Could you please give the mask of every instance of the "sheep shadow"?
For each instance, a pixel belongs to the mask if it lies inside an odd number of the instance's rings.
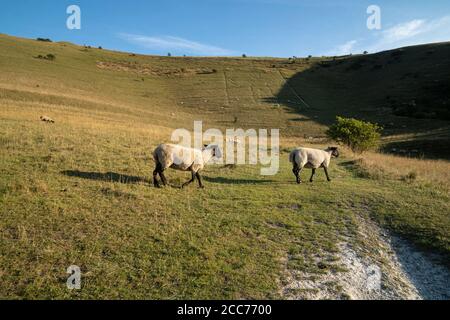
[[[237,179],[221,177],[210,177],[204,176],[206,177],[202,177],[205,181],[213,183],[226,184],[269,184],[274,182],[276,181],[270,180],[266,180],[246,179]]]
[[[111,182],[126,184],[150,183],[150,180],[142,177],[137,176],[133,176],[111,172],[102,173],[98,172],[86,172],[75,170],[68,170],[64,171],[61,171],[61,174],[71,177],[75,177],[92,180]]]

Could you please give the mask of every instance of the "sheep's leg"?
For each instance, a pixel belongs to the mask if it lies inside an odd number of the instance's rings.
[[[296,177],[296,180],[299,185],[301,182],[301,175],[300,177],[301,170],[299,166],[295,163],[293,168],[293,172]]]
[[[313,182],[313,178],[316,172],[316,170],[314,167],[312,170],[312,174],[310,180],[311,184]]]
[[[164,174],[164,170],[161,170],[158,172],[164,186],[168,185],[167,184],[167,180]]]
[[[328,181],[330,182],[331,180],[329,176],[327,167],[324,166],[324,170]]]
[[[159,172],[159,168],[161,167],[159,163],[158,163],[154,171],[153,172],[153,181],[154,185],[156,188],[160,188],[159,181],[158,183],[157,176]]]
[[[192,170],[191,175],[191,179],[187,182],[182,185],[182,189],[183,188],[188,185],[192,183],[193,181],[194,183],[195,178],[195,174]]]
[[[198,171],[196,174],[196,178],[197,177],[199,184],[199,188],[202,188],[203,190],[204,187],[202,183],[202,180],[200,175]]]

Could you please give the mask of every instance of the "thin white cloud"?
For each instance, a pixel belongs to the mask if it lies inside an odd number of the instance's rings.
[[[351,40],[337,47],[334,51],[335,51],[333,55],[346,55],[353,52],[354,48],[358,41],[356,40]]]
[[[185,39],[177,37],[171,36],[154,37],[134,34],[120,33],[119,37],[131,43],[148,49],[161,50],[181,54],[189,54],[209,56],[226,56],[235,55],[236,52],[226,49]]]
[[[415,36],[419,34],[424,31],[424,27],[426,26],[426,20],[413,20],[408,22],[399,24],[382,32],[383,34],[383,40],[387,42],[395,42],[410,38]]]
[[[367,39],[352,40],[337,46],[326,55],[343,55],[353,53],[361,53],[367,51],[372,53],[407,46],[429,43],[450,41],[450,16],[445,16],[434,20],[417,19],[398,24],[385,30],[372,33]]]

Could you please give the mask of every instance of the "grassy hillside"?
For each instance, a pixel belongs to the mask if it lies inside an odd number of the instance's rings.
[[[286,104],[315,122],[328,125],[334,121],[336,115],[351,116],[377,122],[385,128],[386,141],[385,152],[394,149],[417,150],[413,156],[421,156],[450,159],[450,117],[450,79],[448,75],[450,71],[450,43],[440,43],[400,49],[384,52],[378,54],[336,58],[326,58],[306,70],[297,72],[293,76],[287,75],[289,81],[277,95],[277,99],[292,95],[292,88],[299,92],[308,105],[299,108],[297,104],[289,103]]]
[[[447,122],[409,118],[366,112],[360,105],[375,109],[385,93],[375,99],[365,98],[361,71],[342,72],[344,66],[361,57],[353,57],[336,66],[323,67],[316,65],[327,58],[290,61],[285,59],[152,57],[82,47],[67,43],[46,43],[0,35],[0,284],[1,298],[287,298],[281,290],[288,270],[300,270],[312,275],[344,271],[338,258],[339,242],[348,241],[363,250],[364,240],[358,232],[360,219],[373,219],[428,250],[450,254],[448,172],[450,167],[447,161],[428,160],[432,177],[423,171],[423,160],[388,158],[400,168],[395,172],[383,165],[385,155],[370,155],[362,162],[349,152],[333,163],[330,173],[334,181],[329,185],[320,171],[316,183],[297,186],[287,159],[288,149],[301,143],[324,148],[323,131],[335,114],[362,116],[381,121],[396,121],[385,138],[387,142],[419,139],[428,129],[432,139],[448,139]],[[281,173],[272,177],[260,176],[258,166],[210,166],[204,172],[206,189],[153,188],[149,181],[154,165],[150,154],[157,144],[168,141],[174,128],[192,128],[194,120],[203,120],[205,127],[279,128],[282,136]],[[66,290],[67,266],[79,264],[83,273],[83,290],[74,292]],[[171,171],[166,174],[173,185],[179,186],[190,174]],[[449,45],[436,45],[435,54],[444,57]],[[56,120],[54,125],[38,121],[43,113]],[[329,290],[345,296],[338,284],[330,283]],[[345,98],[341,91],[352,92],[359,82],[358,92]],[[54,61],[36,57],[55,55]],[[409,178],[416,169],[417,178]],[[425,47],[410,50],[430,50]]]

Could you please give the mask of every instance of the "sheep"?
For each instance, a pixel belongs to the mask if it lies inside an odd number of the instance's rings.
[[[50,123],[54,123],[55,121],[49,117],[47,116],[40,116],[40,120],[44,122]]]
[[[169,144],[161,144],[154,150],[153,155],[156,165],[156,167],[153,173],[153,178],[154,186],[158,188],[160,187],[157,177],[158,173],[162,181],[163,185],[167,185],[167,180],[164,175],[164,171],[169,168],[184,171],[190,171],[192,175],[191,179],[180,187],[183,188],[195,181],[196,177],[200,188],[204,188],[201,177],[199,173],[204,167],[213,157],[220,158],[222,157],[222,153],[220,149],[217,145],[205,145],[201,150],[199,149],[188,148],[177,145]]]
[[[321,150],[308,148],[298,148],[294,150],[290,153],[289,159],[292,164],[293,162],[293,172],[296,177],[296,180],[298,184],[302,183],[300,175],[303,168],[312,168],[312,174],[310,180],[312,183],[317,168],[323,167],[328,181],[332,181],[331,180],[328,173],[328,169],[330,162],[332,156],[339,157],[339,153],[338,148],[334,147],[329,147],[325,150]]]

